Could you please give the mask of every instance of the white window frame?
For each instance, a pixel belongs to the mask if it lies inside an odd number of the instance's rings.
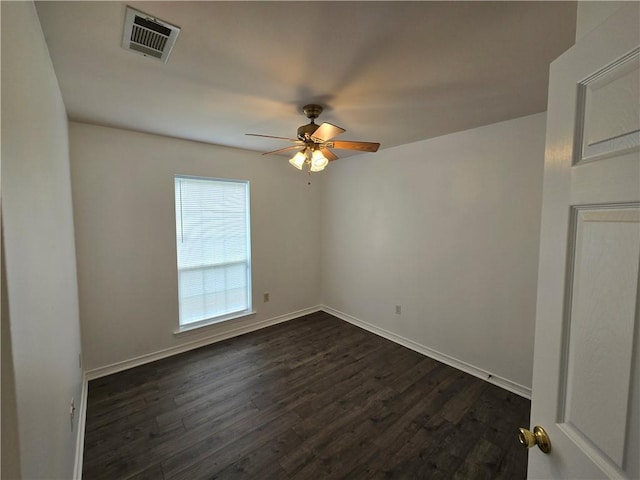
[[[176,198],[174,206],[176,211],[175,223],[176,229],[176,256],[178,296],[178,329],[174,332],[176,334],[214,324],[254,314],[256,313],[252,309],[252,281],[251,248],[250,195],[250,186],[249,181],[245,180],[179,175],[174,175],[174,194]],[[245,189],[246,237],[246,260],[218,263],[217,264],[180,267],[179,239],[182,229],[181,223],[182,219],[178,212],[178,186],[180,180],[201,182],[222,183],[235,183],[244,185]],[[239,264],[246,264],[246,307],[240,310],[227,312],[223,314],[205,317],[198,320],[185,321],[182,317],[182,309],[180,304],[182,300],[180,275],[185,272],[215,267],[226,267]]]

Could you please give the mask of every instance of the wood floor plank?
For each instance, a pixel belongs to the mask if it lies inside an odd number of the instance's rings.
[[[517,442],[517,427],[528,424],[530,401],[321,312],[317,313],[89,382],[83,474],[84,480],[143,479],[175,480],[216,479],[375,479],[382,478],[439,479],[525,479],[527,452]]]
[[[287,477],[286,473],[282,470],[277,460],[285,452],[295,449],[301,440],[293,430],[289,429],[273,439],[258,447],[255,447],[238,460],[214,474],[210,479],[231,480],[240,479],[275,478],[282,479]]]
[[[138,473],[133,475],[126,478],[126,480],[164,480],[164,476],[160,465],[159,463],[150,466],[150,467]]]
[[[333,420],[323,425],[321,429],[315,431],[312,435],[307,437],[300,445],[298,449],[282,457],[280,461],[281,466],[290,474],[295,474],[306,465],[309,459],[309,451],[313,456],[320,449],[327,445],[336,436],[351,428],[361,419],[362,411],[365,411],[377,402],[382,399],[390,397],[392,393],[391,389],[386,388],[374,392],[367,398],[363,399],[359,408],[346,411],[340,416],[335,417]]]
[[[273,418],[268,422],[250,430],[245,434],[240,433],[234,441],[219,449],[211,449],[207,455],[199,457],[197,462],[193,462],[186,468],[182,468],[177,471],[167,468],[163,465],[166,480],[192,480],[207,479],[245,457],[253,451],[262,447],[267,443],[289,429],[299,419],[295,414],[282,412],[283,414]]]
[[[470,452],[465,458],[461,466],[455,470],[454,476],[450,477],[454,480],[464,480],[473,476],[473,478],[490,480],[495,478],[495,472],[499,464],[502,453],[499,447],[484,439],[480,439]]]
[[[218,452],[240,437],[263,431],[266,425],[274,423],[280,428],[283,422],[278,423],[278,419],[284,419],[289,420],[294,417],[299,422],[299,417],[293,413],[288,412],[287,405],[274,404],[271,408],[262,411],[256,410],[249,415],[222,428],[213,428],[209,425],[197,427],[188,431],[183,438],[189,437],[191,433],[197,431],[203,434],[201,439],[196,438],[188,440],[180,446],[180,450],[175,454],[167,453],[167,459],[161,463],[166,477],[170,478],[174,476],[190,478],[181,472],[186,471],[195,475],[200,473],[202,466],[196,466],[202,462],[207,462],[212,453]],[[305,401],[302,397],[295,400],[299,402]],[[213,433],[207,434],[210,429]]]

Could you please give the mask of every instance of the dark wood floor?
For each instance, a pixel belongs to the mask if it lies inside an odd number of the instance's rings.
[[[90,382],[86,424],[83,479],[292,479],[387,478],[408,479],[517,479],[526,477],[527,452],[517,443],[517,427],[528,425],[530,401],[353,326],[323,312],[318,313]]]

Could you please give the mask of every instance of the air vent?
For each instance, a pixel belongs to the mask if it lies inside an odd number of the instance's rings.
[[[162,21],[127,6],[126,12],[122,46],[126,49],[152,58],[156,58],[166,63],[166,62],[180,31],[180,28]]]

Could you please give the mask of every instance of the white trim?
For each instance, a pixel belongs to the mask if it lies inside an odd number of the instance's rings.
[[[82,476],[84,445],[85,428],[87,407],[88,385],[88,380],[86,374],[83,374],[82,380],[81,395],[79,406],[77,423],[76,427],[77,429],[76,448],[74,466],[74,472],[73,476],[74,480],[81,480]]]
[[[223,316],[211,318],[204,320],[185,324],[181,326],[173,332],[175,337],[183,336],[183,334],[206,327],[217,324],[246,317],[255,316],[257,312],[254,310],[243,310],[243,311]]]
[[[328,313],[337,317],[345,321],[417,352],[486,381],[530,400],[531,398],[531,389],[479,368],[463,361],[450,356],[384,329],[322,304],[321,309]]]
[[[87,380],[92,380],[168,357],[214,343],[280,323],[322,310],[321,306],[314,306],[269,319],[264,320],[244,326],[231,329],[172,347],[123,361],[89,370],[85,374]]]

